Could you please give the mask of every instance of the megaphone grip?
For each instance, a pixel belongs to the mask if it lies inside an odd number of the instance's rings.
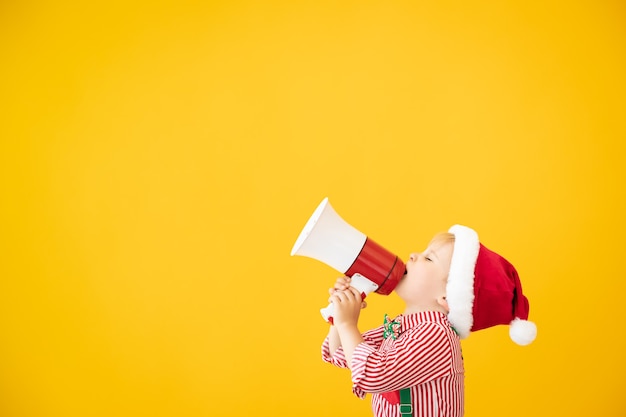
[[[360,291],[362,301],[366,298],[368,294],[374,291],[378,288],[377,284],[357,272],[351,279],[351,286],[355,288]],[[327,307],[321,309],[320,311],[324,319],[331,324],[334,324],[333,317],[334,310],[334,306],[331,302]]]
[[[334,324],[334,318],[333,320],[334,310],[334,304],[330,303],[327,307],[321,309],[320,311],[324,319],[331,324]],[[366,292],[361,292],[361,299],[364,300],[367,296]]]

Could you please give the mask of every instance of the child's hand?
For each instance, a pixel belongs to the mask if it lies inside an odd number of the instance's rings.
[[[351,278],[347,276],[342,276],[337,279],[335,283],[334,287],[329,289],[329,294],[332,296],[335,292],[347,290],[350,286]],[[367,307],[367,303],[363,300],[361,304],[361,308],[363,308]],[[329,298],[329,302],[333,302],[330,300]]]
[[[338,291],[342,291],[348,288],[349,288],[351,278],[347,276],[342,276],[337,279],[333,287],[329,289],[329,294],[332,296],[334,292]]]
[[[349,287],[348,289],[335,291],[331,296],[329,301],[333,303],[334,307],[334,324],[336,327],[345,326],[355,326],[357,325],[360,312],[363,303],[360,291],[353,287]]]

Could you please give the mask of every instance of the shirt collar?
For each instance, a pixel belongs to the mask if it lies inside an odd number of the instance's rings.
[[[450,324],[447,317],[444,313],[435,311],[426,311],[405,315],[401,315],[397,317],[401,323],[401,328],[404,330],[414,327],[421,323],[426,322],[433,322],[442,324],[450,326]]]

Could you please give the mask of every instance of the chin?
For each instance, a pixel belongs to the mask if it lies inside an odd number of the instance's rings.
[[[398,296],[404,300],[405,299],[404,295],[404,288],[401,282],[395,289],[394,291]]]

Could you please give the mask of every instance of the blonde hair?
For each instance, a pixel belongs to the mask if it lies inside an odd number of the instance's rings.
[[[455,241],[455,235],[451,233],[447,232],[439,232],[432,238],[429,244],[430,247],[430,245],[439,246],[448,243],[454,243]]]

